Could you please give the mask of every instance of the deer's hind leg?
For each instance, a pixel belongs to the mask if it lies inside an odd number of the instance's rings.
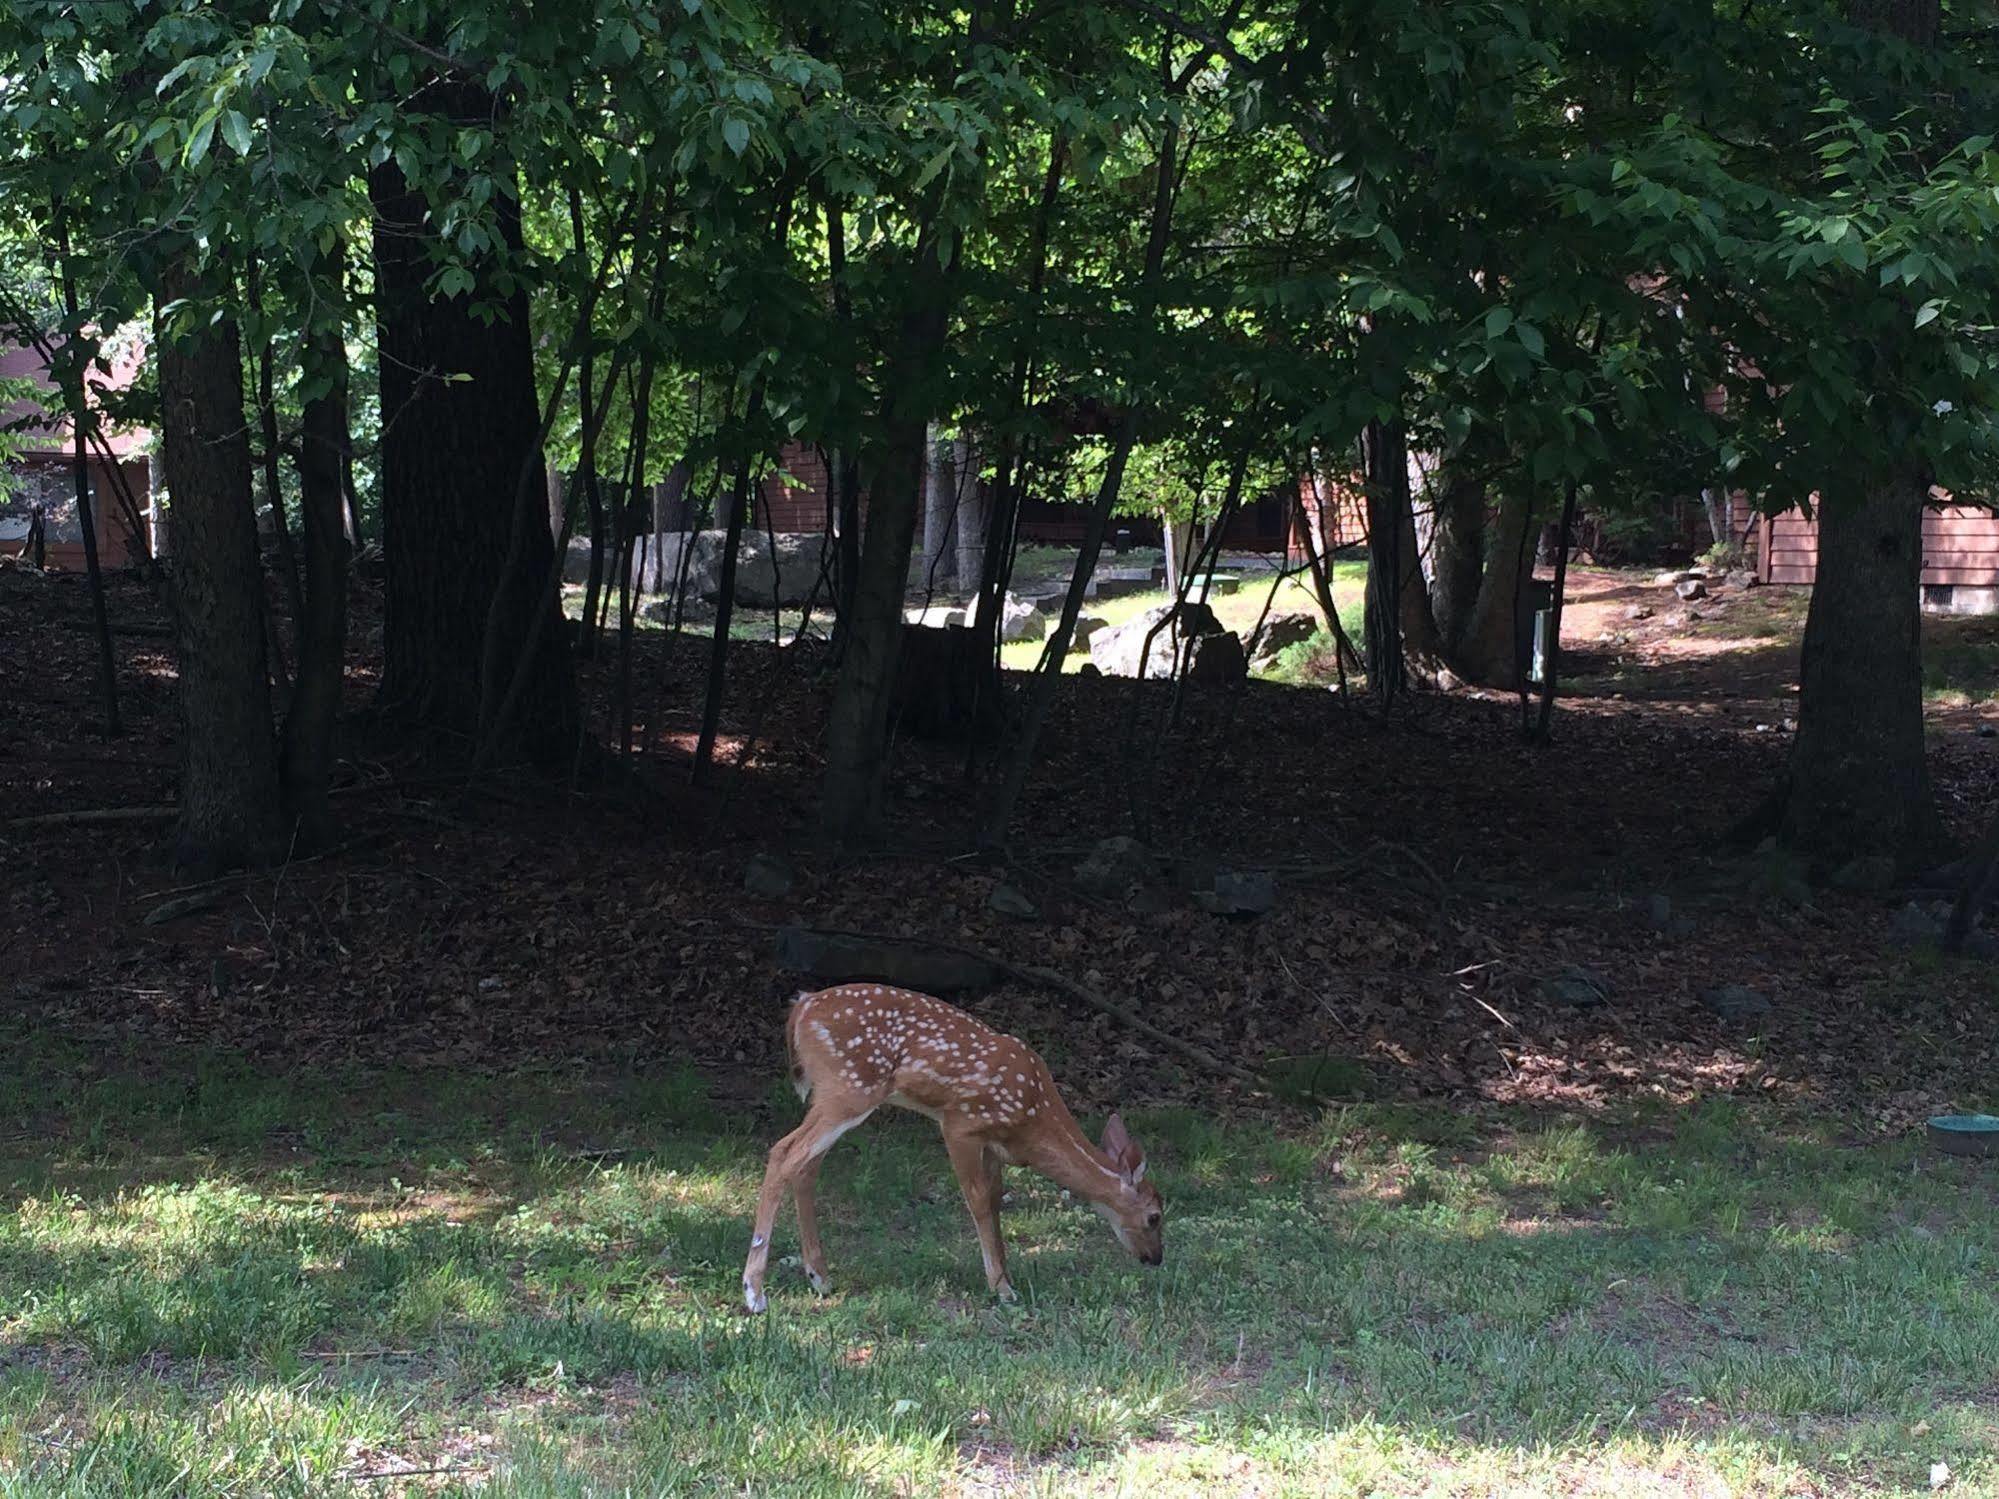
[[[767,1304],[763,1288],[769,1255],[770,1239],[785,1190],[791,1188],[799,1203],[802,1242],[809,1232],[813,1250],[817,1249],[816,1207],[809,1173],[815,1176],[820,1159],[842,1135],[865,1120],[877,1107],[875,1101],[831,1098],[816,1090],[805,1118],[798,1127],[771,1147],[758,1201],[750,1249],[743,1271],[744,1306],[752,1313],[762,1312]]]

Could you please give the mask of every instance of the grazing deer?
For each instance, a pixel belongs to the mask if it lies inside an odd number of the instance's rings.
[[[786,1187],[795,1195],[803,1266],[816,1291],[829,1285],[816,1219],[815,1182],[823,1156],[837,1140],[886,1103],[936,1119],[978,1233],[989,1287],[1003,1301],[1014,1301],[998,1224],[1003,1167],[1013,1163],[1037,1171],[1093,1205],[1128,1251],[1150,1266],[1162,1262],[1162,1198],[1145,1176],[1145,1158],[1115,1113],[1105,1125],[1101,1149],[1085,1138],[1041,1058],[1027,1045],[930,996],[884,985],[848,984],[798,995],[788,1014],[786,1036],[792,1083],[809,1108],[801,1125],[771,1147],[743,1277],[745,1304],[752,1314],[765,1310],[764,1280],[774,1225]]]

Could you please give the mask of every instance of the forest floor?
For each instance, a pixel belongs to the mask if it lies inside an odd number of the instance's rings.
[[[1999,1488],[1995,1168],[1934,1157],[1914,1131],[1929,1112],[1999,1106],[1999,971],[1912,937],[1908,891],[1827,891],[1780,855],[1731,853],[1722,839],[1783,764],[1803,595],[1763,588],[1684,605],[1646,575],[1581,569],[1565,630],[1571,689],[1549,746],[1523,744],[1510,696],[1422,696],[1387,716],[1315,683],[1186,693],[1106,678],[1064,683],[1005,867],[961,858],[971,809],[962,752],[899,744],[890,771],[886,852],[839,861],[813,849],[823,648],[738,646],[714,774],[687,784],[707,643],[648,631],[635,643],[637,753],[629,776],[570,785],[501,775],[469,791],[395,755],[369,716],[380,608],[359,586],[339,850],[191,893],[151,855],[157,822],[0,827],[0,1494],[416,1492],[508,1474],[490,1493],[753,1492],[1856,1492]],[[1132,1108],[1172,1206],[1167,1270],[1147,1277],[1044,1190],[1018,1183],[1024,1313],[989,1308],[942,1154],[911,1124],[874,1124],[828,1163],[837,1296],[817,1304],[787,1284],[760,1325],[730,1314],[758,1149],[796,1112],[776,1088],[783,1002],[800,982],[775,966],[768,929],[783,922],[940,938],[1064,972],[1211,1052],[1281,1073],[1277,1098],[1249,1095],[1061,995],[1009,982],[973,1007],[1041,1048],[1083,1112]],[[172,796],[174,695],[166,620],[140,584],[114,586],[124,736],[107,739],[93,697],[83,584],[0,568],[0,783],[7,817],[163,805]],[[1981,827],[1995,791],[1999,626],[1927,621],[1933,776],[1959,836]],[[1274,872],[1280,904],[1260,920],[1225,922],[1172,895],[1139,912],[1085,894],[1069,872],[1099,839],[1127,832],[1169,859]],[[763,852],[795,871],[787,897],[748,894],[744,867]],[[1755,990],[1767,1012],[1724,1020],[1702,996],[1724,984]],[[602,733],[615,665],[585,669],[592,733]],[[1001,878],[1041,904],[1036,922],[987,908]],[[205,908],[146,924],[178,894]]]

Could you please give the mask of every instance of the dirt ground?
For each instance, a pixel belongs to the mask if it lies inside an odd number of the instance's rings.
[[[776,1078],[781,1005],[801,982],[774,962],[770,928],[785,922],[948,940],[1063,972],[1205,1048],[1256,1067],[1282,1056],[1296,1096],[1249,1097],[1060,994],[1011,983],[971,1002],[996,1023],[1032,1037],[1082,1097],[1266,1108],[1330,1092],[1592,1108],[1718,1092],[1822,1097],[1887,1126],[1935,1108],[1994,1104],[1995,972],[1979,960],[1946,960],[1895,935],[1909,893],[1810,891],[1782,858],[1731,853],[1722,836],[1778,772],[1785,752],[1802,593],[1722,589],[1689,609],[1644,574],[1583,568],[1574,576],[1565,632],[1570,691],[1550,746],[1523,743],[1515,699],[1486,693],[1418,697],[1388,716],[1323,688],[1260,683],[1184,694],[1109,678],[1065,681],[1007,861],[969,858],[966,757],[954,747],[896,746],[883,852],[836,860],[813,847],[826,660],[821,646],[735,648],[717,774],[688,784],[707,643],[652,633],[638,639],[639,752],[624,774],[574,785],[503,775],[471,788],[402,758],[369,714],[380,603],[357,584],[348,736],[336,795],[347,837],[330,855],[189,892],[154,853],[162,821],[0,826],[5,1020],[140,1059],[167,1043],[222,1049],[279,1069],[328,1060],[402,1069],[694,1063],[752,1101]],[[8,819],[171,801],[175,704],[167,623],[142,584],[113,585],[125,735],[106,739],[93,700],[83,582],[0,570],[0,784]],[[1988,622],[1951,620],[1931,635],[1952,663],[1932,688],[1934,774],[1947,817],[1961,834],[1981,824],[1996,790]],[[1169,865],[1271,871],[1281,892],[1274,912],[1246,922],[1209,915],[1172,889],[1136,910],[1084,894],[1070,871],[1101,837],[1136,834]],[[743,871],[758,852],[787,861],[797,886],[781,900],[748,894]],[[1758,1019],[1724,1021],[1701,996],[1715,985],[1747,986],[1771,1004]],[[1024,922],[987,907],[1002,879],[1026,890],[1043,914]],[[604,725],[609,668],[584,668],[593,732]],[[1606,992],[1601,1003],[1573,1006],[1575,968]],[[189,893],[213,902],[170,921],[159,907]]]

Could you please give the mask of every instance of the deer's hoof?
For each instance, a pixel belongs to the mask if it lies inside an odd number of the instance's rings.
[[[1017,1293],[1010,1282],[1003,1281],[993,1288],[994,1294],[1001,1303],[1010,1305],[1018,1302],[1019,1298]]]
[[[808,1267],[806,1273],[809,1282],[814,1292],[822,1296],[830,1294],[832,1284],[828,1276]]]
[[[744,1281],[744,1304],[747,1312],[754,1315],[763,1313],[767,1306],[767,1299],[761,1287]]]

